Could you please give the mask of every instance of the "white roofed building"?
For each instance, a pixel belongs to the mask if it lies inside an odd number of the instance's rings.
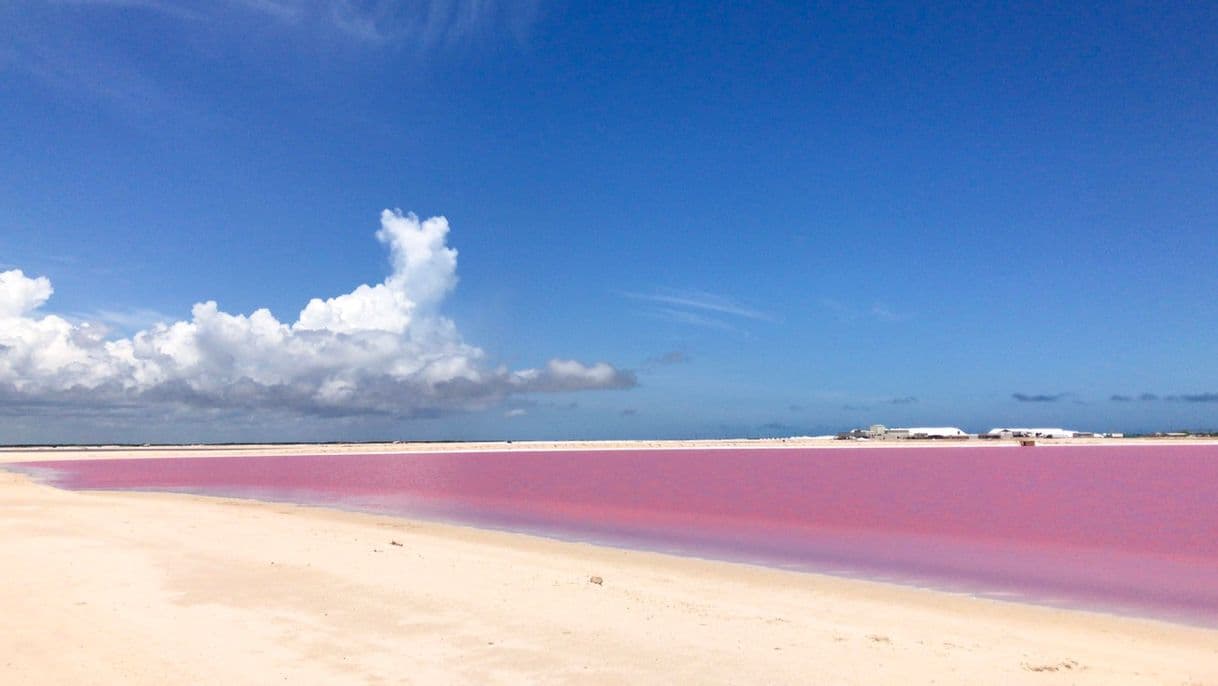
[[[1081,432],[1059,428],[994,428],[982,436],[989,438],[1074,438]]]

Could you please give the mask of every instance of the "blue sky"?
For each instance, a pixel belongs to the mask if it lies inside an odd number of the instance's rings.
[[[776,435],[831,432],[865,424],[1042,424],[1124,431],[1218,427],[1218,7],[1202,3],[1003,6],[752,4],[577,3],[82,0],[0,5],[0,265],[13,296],[6,325],[0,293],[0,441],[319,440],[402,438],[578,438]],[[215,300],[219,315],[250,315],[262,307],[288,331],[309,301],[351,294],[361,283],[394,289],[393,241],[376,239],[384,209],[402,209],[402,232],[443,215],[448,229],[428,250],[434,274],[455,284],[420,305],[376,360],[333,354],[312,366],[293,366],[300,345],[369,345],[334,304],[322,329],[300,326],[281,350],[236,335],[219,343],[191,306]],[[192,358],[165,351],[169,333],[146,336],[161,358],[123,357],[112,344],[178,322],[190,324]],[[455,273],[446,272],[443,249],[457,250]]]

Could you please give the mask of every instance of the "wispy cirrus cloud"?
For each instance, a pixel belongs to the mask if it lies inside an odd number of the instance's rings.
[[[868,319],[881,322],[892,323],[904,322],[914,319],[914,313],[898,311],[882,303],[874,303],[868,307],[864,307],[848,304],[840,300],[833,298],[824,297],[819,299],[820,305],[842,319]]]
[[[657,293],[653,294],[631,293],[626,293],[626,297],[697,311],[703,311],[740,317],[762,321],[775,321],[775,317],[768,313],[741,305],[726,297],[704,292],[688,292],[684,293]]]
[[[56,0],[48,4],[52,6],[58,5],[69,8],[91,8],[99,10],[131,10],[148,12],[186,20],[197,20],[205,17],[208,10],[207,5],[202,3],[190,3],[179,0]],[[221,8],[225,3],[217,2],[212,4],[211,12]]]
[[[386,0],[219,0],[208,2],[186,0],[60,0],[49,4],[62,12],[105,11],[142,12],[191,23],[193,29],[236,32],[241,28],[231,22],[238,20],[270,22],[291,29],[336,33],[351,39],[379,45],[405,41],[424,48],[453,44],[498,29],[506,29],[522,39],[540,11],[540,0],[418,0],[410,2]]]
[[[239,55],[243,65],[289,80],[299,80],[299,68],[282,68],[300,58],[358,57],[370,51],[393,51],[395,55],[422,59],[441,52],[478,48],[504,38],[523,45],[540,13],[540,0],[422,0],[404,3],[390,0],[60,0],[56,2],[0,2],[0,75],[9,71],[25,75],[64,95],[100,101],[131,115],[200,108],[193,83],[173,79],[134,41],[103,31],[117,20],[131,27],[132,36],[142,32],[158,35],[166,47],[155,54],[172,53],[175,60],[204,66],[228,56]],[[307,71],[316,76],[315,64]]]
[[[720,319],[700,313],[668,308],[649,308],[642,313],[646,316],[670,322],[723,331],[734,332],[741,331],[738,327]]]
[[[912,313],[897,312],[882,304],[874,304],[869,310],[870,315],[877,320],[888,322],[900,322],[907,321],[913,318]]]
[[[728,331],[738,331],[745,321],[774,323],[778,319],[771,313],[745,305],[725,296],[699,291],[662,291],[654,293],[624,292],[623,297],[646,304],[645,314],[673,322]]]
[[[347,0],[336,0],[330,4],[329,15],[336,27],[354,37],[382,44],[412,44],[424,50],[440,47],[451,48],[463,42],[483,38],[494,31],[508,31],[518,42],[524,42],[540,11],[540,0],[430,0],[407,3],[385,0],[370,3]]]

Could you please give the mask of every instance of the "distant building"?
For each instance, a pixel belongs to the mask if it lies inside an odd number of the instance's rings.
[[[882,424],[872,424],[868,429],[851,429],[837,435],[838,439],[847,440],[878,440],[885,441],[913,439],[970,439],[971,435],[953,426],[910,426],[890,429]]]
[[[1092,434],[1059,428],[995,428],[980,436],[984,438],[1001,438],[1005,439],[1014,438],[1072,438]]]
[[[866,438],[886,440],[925,439],[958,439],[969,438],[969,434],[956,427],[918,427],[888,428],[881,424],[872,425],[867,431],[857,430],[851,433],[861,434]]]
[[[911,427],[905,428],[892,429],[891,432],[901,432],[905,434],[904,438],[919,439],[944,439],[948,438],[963,439],[968,438],[969,434],[958,428],[954,427]]]
[[[1055,439],[1078,438],[1120,438],[1124,435],[1120,433],[1101,433],[1054,428],[999,427],[982,434],[969,434],[957,427],[887,427],[881,424],[874,424],[865,429],[859,428],[837,434],[836,438],[844,440],[907,440],[930,439],[967,439],[971,438],[994,439]],[[1168,436],[1174,434],[1156,434],[1162,436]]]

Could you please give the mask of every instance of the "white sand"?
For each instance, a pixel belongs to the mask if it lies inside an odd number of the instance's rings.
[[[417,442],[370,443],[213,445],[50,447],[24,448],[0,447],[0,463],[55,460],[151,458],[171,456],[203,456],[352,454],[526,450],[633,450],[646,449],[824,448],[843,449],[870,448],[1019,448],[1019,439],[923,440],[886,440],[864,441],[805,438],[771,438],[767,439],[550,441]],[[1110,439],[1101,438],[1035,439],[1038,446],[1087,445],[1201,445],[1218,446],[1218,438],[1190,438],[1144,438]]]
[[[1152,621],[1020,605],[852,580],[560,542],[524,536],[301,507],[174,495],[67,492],[32,483],[23,476],[0,471],[0,684],[532,683],[1123,684],[1218,685],[1218,631]],[[28,453],[0,453],[0,461],[31,458]]]

